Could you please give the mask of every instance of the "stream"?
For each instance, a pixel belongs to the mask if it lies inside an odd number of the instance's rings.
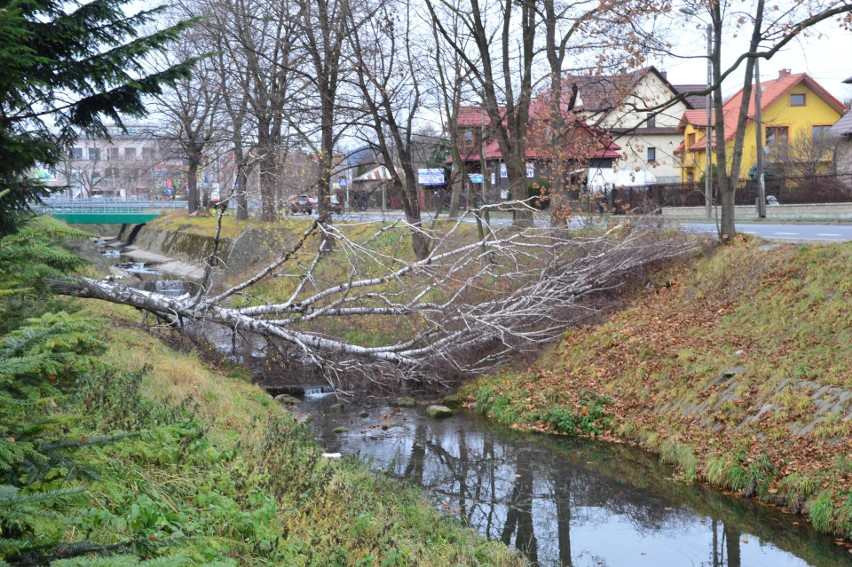
[[[519,432],[494,423],[463,409],[444,421],[427,417],[423,406],[409,409],[341,403],[336,396],[317,388],[300,397],[303,401],[291,409],[297,414],[306,414],[324,451],[365,460],[378,471],[422,487],[437,508],[463,521],[488,539],[501,541],[522,551],[530,559],[540,566],[604,567],[762,567],[852,567],[852,553],[829,537],[813,531],[806,519],[701,485],[677,481],[673,470],[660,463],[658,457],[635,447],[584,439]],[[190,291],[180,282],[160,281],[156,269],[142,264],[123,265],[123,270],[137,279],[137,286],[177,295]],[[206,335],[225,353],[232,347],[226,331]]]
[[[486,537],[517,548],[539,565],[584,567],[649,566],[766,567],[852,565],[852,554],[829,537],[815,533],[805,520],[736,496],[728,496],[708,487],[675,480],[673,471],[660,463],[657,457],[634,447],[590,440],[519,432],[500,426],[462,409],[446,420],[427,417],[423,408],[362,407],[340,403],[333,394],[308,394],[294,410],[312,415],[315,432],[325,451],[367,460],[374,469],[424,488],[437,508],[454,515]]]

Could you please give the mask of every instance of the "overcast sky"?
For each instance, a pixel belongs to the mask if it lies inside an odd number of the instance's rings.
[[[769,80],[777,78],[780,69],[790,69],[792,73],[806,72],[833,95],[842,101],[846,101],[852,98],[852,85],[845,85],[842,81],[852,76],[852,33],[842,30],[836,22],[822,22],[810,38],[797,38],[769,61],[760,60],[761,80]],[[706,76],[706,59],[698,59],[687,61],[670,59],[656,63],[661,70],[667,71],[670,82],[677,84],[704,83]],[[745,48],[741,46],[737,48],[741,39],[730,37],[725,40],[723,48],[723,60],[729,66]],[[724,90],[726,96],[730,96],[741,88],[743,65],[726,84]],[[688,49],[706,52],[706,41],[699,36],[701,30],[697,30],[691,37]]]

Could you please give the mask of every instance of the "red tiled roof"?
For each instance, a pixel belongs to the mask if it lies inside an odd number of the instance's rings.
[[[775,102],[783,97],[792,89],[802,83],[827,104],[841,114],[845,111],[845,106],[806,73],[794,74],[781,74],[778,79],[761,82],[762,89],[761,104],[762,109],[766,109]],[[742,89],[724,103],[723,110],[726,143],[734,137],[743,95]],[[692,110],[684,113],[679,126],[681,130],[687,123],[699,128],[706,127],[706,111]],[[754,93],[753,91],[747,113],[750,121],[755,113],[755,106]],[[704,148],[702,138],[692,146]],[[715,115],[712,119],[715,126]]]
[[[592,127],[567,110],[567,106],[564,100],[562,106],[566,124],[570,124],[582,130],[584,138],[596,141],[599,147],[586,157],[590,159],[617,159],[621,155],[616,151],[622,148],[612,140],[611,136],[603,131]],[[490,124],[489,115],[477,106],[466,106],[459,109],[458,124],[459,128],[469,127],[478,128],[484,124],[487,128]],[[529,110],[530,124],[538,124],[545,123],[549,120],[550,112],[550,102],[546,93],[536,97],[531,101]],[[486,160],[501,160],[503,156],[496,139],[492,139],[486,143],[485,156]],[[536,152],[535,144],[530,142],[525,149],[525,159],[548,159],[553,150],[547,150],[540,154]],[[475,162],[481,159],[479,146],[467,153],[461,148],[462,160],[470,162]],[[505,114],[505,107],[500,107],[501,114]]]

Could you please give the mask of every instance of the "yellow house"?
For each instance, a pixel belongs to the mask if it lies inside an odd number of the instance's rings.
[[[844,105],[805,73],[793,74],[788,69],[780,70],[778,79],[761,82],[761,104],[764,151],[768,152],[777,144],[786,145],[798,136],[819,136],[827,133],[830,128],[845,112]],[[707,114],[705,110],[690,110],[685,112],[678,128],[683,134],[683,140],[677,151],[681,158],[681,180],[685,183],[697,181],[703,176],[706,169],[706,147]],[[744,141],[740,178],[746,177],[751,167],[756,163],[755,105],[753,92],[749,107],[747,124]],[[723,104],[725,131],[726,155],[731,158],[736,125],[743,94],[741,90]],[[710,151],[715,166],[715,151]],[[715,147],[715,137],[711,135],[711,142]],[[715,116],[711,116],[711,121],[715,125]]]

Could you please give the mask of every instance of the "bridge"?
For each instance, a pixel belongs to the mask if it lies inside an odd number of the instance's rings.
[[[158,217],[164,210],[173,209],[186,209],[187,203],[183,201],[118,200],[101,198],[84,199],[50,198],[44,200],[43,204],[34,208],[37,212],[50,215],[70,224],[144,224]]]

